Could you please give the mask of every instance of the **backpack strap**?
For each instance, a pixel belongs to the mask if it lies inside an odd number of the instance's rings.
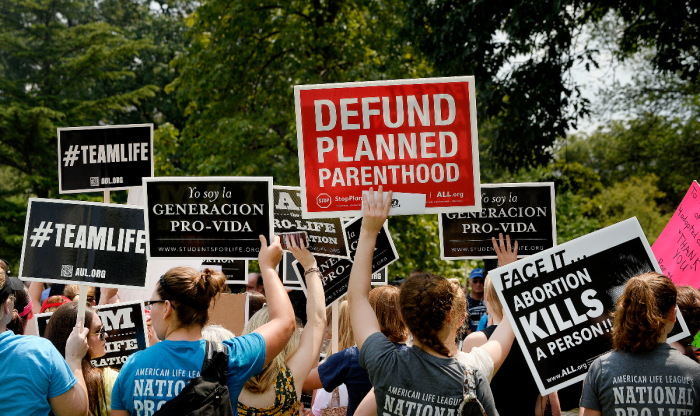
[[[227,386],[228,361],[228,348],[221,343],[213,343],[206,340],[205,357],[202,368],[201,375],[203,379],[217,382],[222,385]]]
[[[479,407],[483,416],[487,416],[486,412],[476,396],[476,384],[474,376],[474,371],[472,367],[468,365],[465,365],[465,374],[463,388],[463,400],[459,408],[458,415],[461,415],[465,404],[470,403],[476,403]]]

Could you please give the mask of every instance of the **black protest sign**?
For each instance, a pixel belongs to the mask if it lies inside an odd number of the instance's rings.
[[[202,270],[208,266],[215,266],[221,268],[221,272],[226,275],[226,284],[247,284],[248,266],[248,260],[220,259],[207,259],[202,262]]]
[[[64,128],[58,128],[58,153],[59,193],[94,192],[104,190],[121,190],[142,185],[142,177],[153,177],[153,124],[136,125],[99,126]]]
[[[321,278],[324,290],[326,307],[330,306],[347,293],[350,275],[353,263],[349,260],[337,258],[315,256],[317,262],[317,266],[321,274]],[[305,293],[308,295],[305,272],[303,267],[298,261],[294,261],[293,265]]]
[[[496,258],[492,244],[492,237],[498,238],[499,233],[510,235],[511,239],[519,242],[518,257],[524,257],[556,246],[556,228],[554,184],[550,182],[542,183],[481,184],[482,207],[480,212],[460,213],[444,213],[439,215],[440,246],[441,258],[446,260]]]
[[[144,178],[146,217],[146,226],[148,233],[148,258],[186,259],[203,258],[256,259],[260,248],[259,235],[264,235],[269,243],[272,239],[272,177],[218,177],[168,178]]]
[[[278,275],[282,281],[285,289],[294,290],[304,290],[295,271],[294,262],[296,261],[293,255],[289,252],[284,252],[283,257],[278,266]]]
[[[399,257],[388,229],[386,221],[377,236],[373,259],[372,268],[373,273],[379,272],[383,268],[398,260]],[[350,250],[351,260],[354,261],[355,255],[359,241],[360,232],[363,218],[359,217],[345,223],[344,227]]]
[[[146,236],[143,209],[132,206],[74,201],[41,199],[29,198],[20,266],[19,277],[24,280],[71,284],[84,283],[94,286],[144,288],[146,283]]]
[[[383,268],[377,272],[373,273],[371,279],[371,284],[374,285],[387,285],[388,283],[388,272],[386,267],[384,268]]]
[[[349,250],[340,218],[304,220],[301,215],[301,196],[300,187],[273,186],[274,202],[274,230],[276,234],[300,231],[307,231],[309,243],[309,251],[315,254],[334,257],[349,258]]]
[[[106,332],[106,354],[101,357],[97,357],[91,360],[92,364],[96,367],[108,367],[120,369],[129,356],[148,347],[148,339],[143,301],[96,306],[96,311]],[[45,331],[53,312],[36,315],[37,334],[45,338]]]
[[[632,277],[648,271],[658,271],[659,268],[638,222],[634,218],[491,271],[490,275],[497,290],[505,313],[510,321],[542,396],[584,379],[590,365],[599,356],[612,348],[612,311],[628,280]],[[679,314],[680,326],[684,327],[682,334],[690,334]],[[669,342],[683,337],[679,334],[676,338],[671,337]]]

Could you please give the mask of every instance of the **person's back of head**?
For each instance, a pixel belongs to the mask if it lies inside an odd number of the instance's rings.
[[[27,288],[22,289],[14,292],[15,300],[12,320],[7,324],[7,329],[12,330],[17,335],[23,335],[25,331],[27,323],[33,316],[32,307],[33,307],[31,297]]]
[[[635,353],[654,349],[658,343],[660,338],[666,334],[667,319],[677,302],[677,290],[675,286],[666,276],[653,272],[651,272],[630,278],[617,302],[613,327],[613,350]]]
[[[497,316],[493,317],[499,321],[503,319],[503,312],[501,303],[494,285],[489,275],[487,275],[484,282],[484,289],[486,298],[488,303],[488,308]]]
[[[42,304],[41,313],[45,313],[52,312],[56,311],[59,307],[66,303],[72,302],[69,298],[61,295],[54,295],[56,296],[51,296]]]
[[[208,325],[203,328],[202,333],[202,337],[207,341],[215,343],[223,343],[224,341],[236,337],[232,332],[220,325]]]
[[[71,301],[75,301],[77,296],[79,298],[80,286],[78,285],[65,285],[63,292],[63,296],[68,297]],[[88,286],[87,291],[86,299],[84,299],[89,305],[94,306],[96,305],[96,288],[92,286]]]
[[[445,356],[452,356],[449,350],[441,340],[441,334],[453,328],[445,324],[449,314],[452,310],[452,326],[461,324],[461,319],[466,313],[466,299],[458,281],[446,279],[440,276],[426,273],[412,276],[401,286],[400,297],[400,307],[401,317],[415,339],[424,345]]]
[[[215,300],[218,295],[224,291],[226,277],[222,272],[206,268],[202,272],[190,267],[176,267],[169,270],[160,278],[156,290],[162,300],[168,300],[173,306],[174,313],[180,327],[205,326],[209,318],[208,312],[211,302]]]
[[[265,365],[260,375],[251,378],[245,383],[244,388],[253,393],[259,394],[265,392],[274,384],[279,373],[285,365],[286,361],[296,352],[300,342],[301,335],[301,331],[298,326],[282,351],[272,360]],[[244,329],[242,335],[247,335],[253,332],[270,321],[269,311],[268,307],[264,307],[249,319]]]
[[[685,355],[697,362],[698,360],[691,345],[695,336],[700,330],[700,292],[692,286],[682,286],[677,288],[677,304],[690,332],[690,336],[679,341],[683,346],[685,350],[684,355]]]
[[[249,308],[249,316],[253,316],[264,306],[266,302],[266,298],[262,293],[255,291],[247,291],[248,296]]]
[[[405,343],[408,337],[408,330],[401,317],[399,310],[400,288],[393,286],[386,285],[374,288],[369,292],[368,300],[375,313],[382,332],[390,341],[397,343]]]

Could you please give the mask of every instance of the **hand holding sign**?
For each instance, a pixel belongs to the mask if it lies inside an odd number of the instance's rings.
[[[499,267],[515,262],[517,259],[518,243],[516,240],[514,246],[511,247],[510,237],[507,233],[506,238],[506,243],[504,247],[503,233],[499,233],[499,242],[497,245],[497,240],[492,236],[492,242],[494,250],[497,255]]]
[[[281,259],[283,254],[280,242],[280,236],[275,236],[272,244],[268,247],[266,237],[260,234],[261,248],[258,257],[259,264],[261,271],[264,269],[270,269],[275,270]]]
[[[82,360],[88,352],[88,345],[87,338],[89,330],[89,327],[85,328],[83,324],[84,316],[78,316],[77,319],[76,325],[73,329],[66,343],[65,356],[66,361],[71,368],[75,366],[79,367]]]
[[[368,195],[363,195],[363,200],[364,212],[362,224],[362,230],[369,232],[373,235],[378,234],[387,218],[389,210],[391,207],[393,192],[389,191],[387,198],[383,200],[383,190],[381,184],[378,190],[376,202],[374,195],[373,188],[370,187]]]
[[[292,238],[288,246],[297,261],[301,264],[305,271],[318,267],[316,260],[310,251],[306,248],[297,246],[295,241]]]

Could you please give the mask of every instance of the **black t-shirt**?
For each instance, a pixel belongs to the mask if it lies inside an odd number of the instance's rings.
[[[533,415],[539,391],[517,340],[514,341],[508,355],[497,372],[492,379],[490,384],[497,410],[500,415]],[[492,325],[480,331],[490,338],[498,325]]]
[[[487,311],[485,304],[484,299],[478,300],[473,299],[470,294],[467,295],[469,318],[469,327],[471,332],[475,332],[478,326],[479,322],[481,318]]]

